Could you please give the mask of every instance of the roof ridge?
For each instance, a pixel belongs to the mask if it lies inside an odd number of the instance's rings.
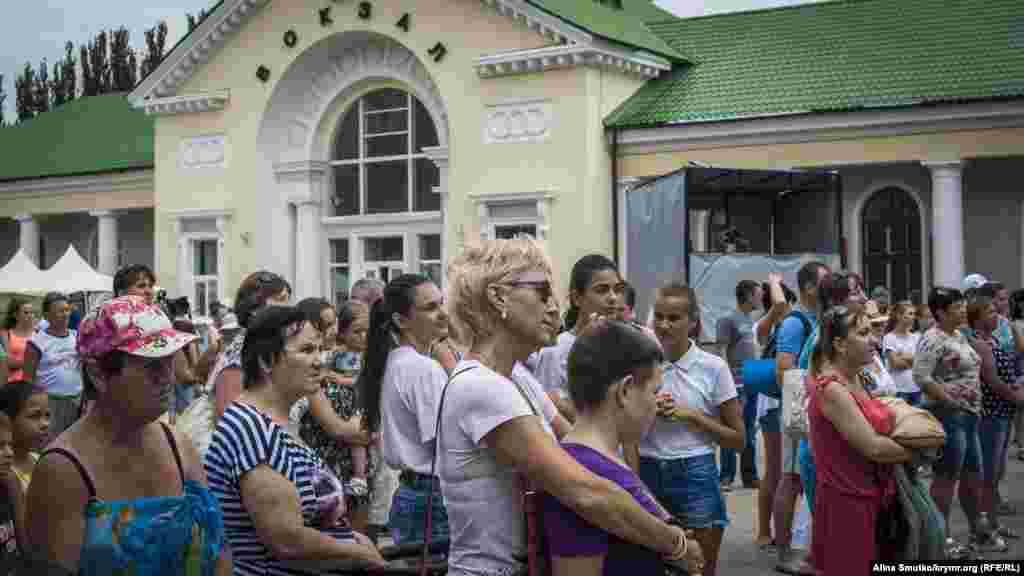
[[[894,0],[802,0],[802,3],[787,5],[728,12],[705,14],[698,16],[678,17],[674,20],[666,20],[652,21],[647,24],[661,25],[683,21],[689,21],[713,19],[723,19],[731,17],[739,17],[751,15],[759,15],[772,12],[779,12],[803,9],[809,6],[825,6],[829,7],[848,4],[863,3],[880,3]]]

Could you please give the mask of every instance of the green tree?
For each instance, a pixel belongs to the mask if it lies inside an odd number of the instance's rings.
[[[141,62],[140,74],[140,79],[147,76],[158,67],[164,56],[168,28],[166,22],[160,21],[157,25],[152,28],[145,30],[146,52]]]
[[[88,47],[84,45],[79,48],[82,73],[82,79],[83,85],[82,96],[90,96],[98,93],[97,83],[90,64]]]
[[[4,79],[4,75],[0,73],[0,127],[6,127],[5,110],[5,103],[7,96],[5,89]]]
[[[211,10],[201,9],[198,14],[195,18],[191,13],[187,13],[186,15],[188,26],[188,32],[190,33],[212,12]]]
[[[66,86],[63,76],[63,72],[62,61],[58,61],[53,64],[53,74],[50,87],[51,97],[51,103],[52,109],[56,109],[61,106],[67,101]]]
[[[46,112],[50,110],[50,89],[49,70],[46,58],[41,61],[38,71],[35,76],[35,82],[32,88],[32,95],[34,103],[34,110],[37,114]]]
[[[60,61],[61,69],[61,77],[65,102],[73,101],[77,96],[77,62],[75,58],[75,51],[73,43],[69,41],[65,43],[65,57]]]
[[[134,88],[137,74],[137,67],[134,52],[130,45],[130,33],[124,26],[110,33],[109,60],[109,80],[108,91],[115,92],[128,92]]]
[[[15,82],[16,88],[16,111],[19,123],[32,118],[35,116],[35,104],[33,95],[33,91],[35,84],[35,71],[30,63],[26,62],[22,74],[17,77]]]
[[[106,31],[100,31],[93,41],[89,43],[83,53],[83,72],[88,69],[88,75],[84,82],[83,96],[90,96],[108,93],[111,87],[111,68],[108,53],[108,37]],[[88,67],[84,63],[88,61]]]

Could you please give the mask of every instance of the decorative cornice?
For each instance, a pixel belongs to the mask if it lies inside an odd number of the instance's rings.
[[[501,14],[517,22],[522,23],[532,30],[551,41],[564,44],[589,42],[593,40],[592,35],[556,17],[550,15],[522,0],[480,0],[486,5],[493,8]]]
[[[0,182],[0,195],[9,198],[36,196],[48,196],[64,194],[70,192],[87,192],[103,193],[137,189],[141,187],[154,188],[154,174],[151,168],[131,172],[90,176],[50,177],[31,180]]]
[[[520,203],[528,201],[550,201],[555,199],[556,195],[554,190],[540,190],[542,191],[529,192],[495,193],[469,194],[469,198],[478,204],[499,204]]]
[[[330,168],[330,163],[326,161],[308,160],[300,161],[276,163],[273,168],[275,175],[279,178],[300,178],[308,176],[318,175],[327,172]]]
[[[824,139],[863,138],[955,131],[1019,127],[1024,126],[1024,102],[990,102],[920,107],[901,110],[878,110],[813,114],[774,115],[769,117],[756,117],[727,121],[683,123],[675,125],[647,128],[625,128],[618,131],[620,154],[637,154],[681,150],[691,147],[736,146],[810,142]]]
[[[239,29],[244,21],[270,0],[225,0],[213,13],[209,15],[187,36],[182,44],[178,46],[161,62],[160,66],[148,76],[129,95],[129,99],[135,107],[143,107],[147,99],[160,98],[173,94],[180,85],[189,78],[196,69],[208,60],[230,35]]]
[[[230,90],[223,90],[215,92],[191,94],[150,99],[143,102],[146,115],[172,115],[176,114],[204,112],[223,109],[230,98]]]
[[[671,69],[671,65],[666,61],[653,55],[641,52],[627,52],[608,46],[601,46],[593,42],[581,43],[514,51],[480,57],[475,66],[478,75],[483,78],[536,72],[552,69],[582,66],[598,67],[618,71],[643,78],[654,78]]]
[[[181,209],[177,210],[171,210],[165,211],[166,214],[177,220],[206,219],[211,218],[222,219],[231,218],[232,214],[232,210],[226,209]]]
[[[322,225],[342,225],[349,227],[369,226],[374,227],[384,225],[404,225],[420,223],[441,223],[443,217],[441,211],[429,211],[425,212],[413,212],[378,214],[365,214],[349,216],[326,216],[321,219]]]

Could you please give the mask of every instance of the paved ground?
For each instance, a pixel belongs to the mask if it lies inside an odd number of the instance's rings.
[[[726,532],[721,550],[718,574],[722,576],[748,576],[773,573],[778,558],[772,554],[759,552],[754,543],[756,527],[756,491],[738,488],[727,494],[727,505],[731,523]],[[1016,516],[1002,517],[1001,523],[1024,535],[1024,462],[1011,458],[1002,490],[1003,496],[1016,506],[1019,512]],[[966,540],[968,531],[966,519],[955,500],[952,527],[953,536],[960,540]],[[1003,555],[988,554],[985,559],[1024,559],[1024,540],[1008,540],[1010,551]]]

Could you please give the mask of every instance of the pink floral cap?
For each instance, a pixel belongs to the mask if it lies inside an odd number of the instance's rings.
[[[77,349],[80,359],[84,362],[94,362],[111,351],[118,350],[140,357],[157,358],[169,356],[198,338],[194,335],[175,330],[167,317],[157,305],[147,303],[143,297],[131,295],[112,299],[95,308],[81,321],[78,332]]]

